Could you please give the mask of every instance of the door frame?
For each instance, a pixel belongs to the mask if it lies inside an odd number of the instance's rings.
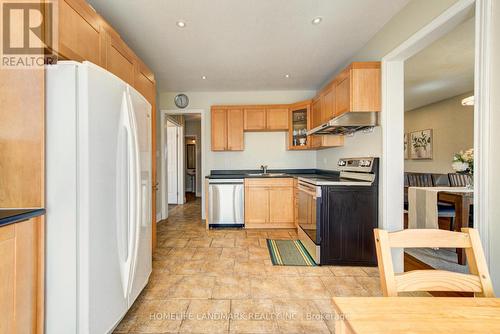
[[[200,175],[202,179],[205,174],[204,169],[206,165],[205,161],[206,155],[207,141],[205,137],[205,131],[206,117],[204,109],[161,109],[160,112],[161,124],[164,124],[164,120],[169,116],[174,115],[201,114],[201,137],[202,143],[201,148]],[[160,185],[160,193],[162,197],[162,208],[163,210],[164,196],[168,196],[168,193],[164,193],[168,190],[166,181],[165,183],[161,182]],[[201,182],[201,187],[202,207],[204,209],[205,197],[205,182]],[[163,158],[164,151],[162,150],[160,155],[162,156],[161,163],[160,161],[161,174],[166,173],[166,170],[163,165],[165,161]],[[161,143],[163,146],[166,141],[166,137],[163,126],[161,128]],[[168,206],[167,204],[166,212],[162,212],[163,219],[166,219],[168,216]],[[205,210],[203,209],[201,211],[202,219],[205,219]]]
[[[491,0],[459,0],[445,11],[392,51],[382,58],[382,104],[381,121],[383,145],[381,167],[381,216],[382,228],[393,231],[403,229],[403,210],[404,168],[403,145],[404,123],[404,62],[412,56],[452,30],[464,19],[471,9],[475,7],[475,87],[474,126],[475,171],[474,180],[475,187],[474,192],[474,220],[477,224],[487,260],[489,256],[488,216],[489,162],[488,152],[489,148],[490,95],[490,64],[489,53],[491,34]],[[395,269],[399,272],[403,271],[403,250],[395,250],[393,254]]]

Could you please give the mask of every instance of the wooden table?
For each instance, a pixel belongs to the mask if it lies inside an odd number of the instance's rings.
[[[449,333],[453,334],[464,333],[500,333],[500,298],[448,298],[426,297],[338,297],[333,299],[337,314],[335,334],[354,333],[360,334],[417,333]]]
[[[444,192],[440,192],[439,191],[437,201],[446,203],[453,204],[455,209],[455,218],[454,227],[455,231],[461,231],[461,227],[469,227],[469,222],[470,206],[473,205],[473,193],[453,192],[446,191]],[[465,266],[465,253],[464,249],[457,249],[457,253],[458,263]]]

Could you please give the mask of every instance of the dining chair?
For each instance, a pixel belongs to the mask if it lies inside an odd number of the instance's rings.
[[[410,229],[394,232],[378,229],[374,229],[377,257],[382,291],[384,296],[398,297],[398,292],[433,291],[473,292],[475,296],[488,297],[495,297],[491,281],[478,232],[471,228],[463,228],[461,233],[436,229]],[[415,270],[402,273],[394,273],[391,252],[391,248],[465,248],[470,274],[460,273],[442,270]]]
[[[450,184],[453,187],[464,187],[471,183],[470,180],[471,176],[465,174],[453,173],[449,173],[448,176]]]

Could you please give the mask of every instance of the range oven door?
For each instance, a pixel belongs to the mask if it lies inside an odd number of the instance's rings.
[[[321,188],[299,180],[298,187],[297,201],[298,209],[298,223],[299,227],[298,231],[300,239],[313,258],[315,259],[316,263],[319,263],[319,254],[320,248],[319,248],[321,241],[319,230],[319,221],[317,218],[317,214],[321,199]]]

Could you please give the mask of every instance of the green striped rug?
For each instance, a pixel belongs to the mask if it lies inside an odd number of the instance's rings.
[[[279,240],[267,239],[267,244],[273,265],[290,266],[316,266],[315,262],[301,242],[300,240]]]

